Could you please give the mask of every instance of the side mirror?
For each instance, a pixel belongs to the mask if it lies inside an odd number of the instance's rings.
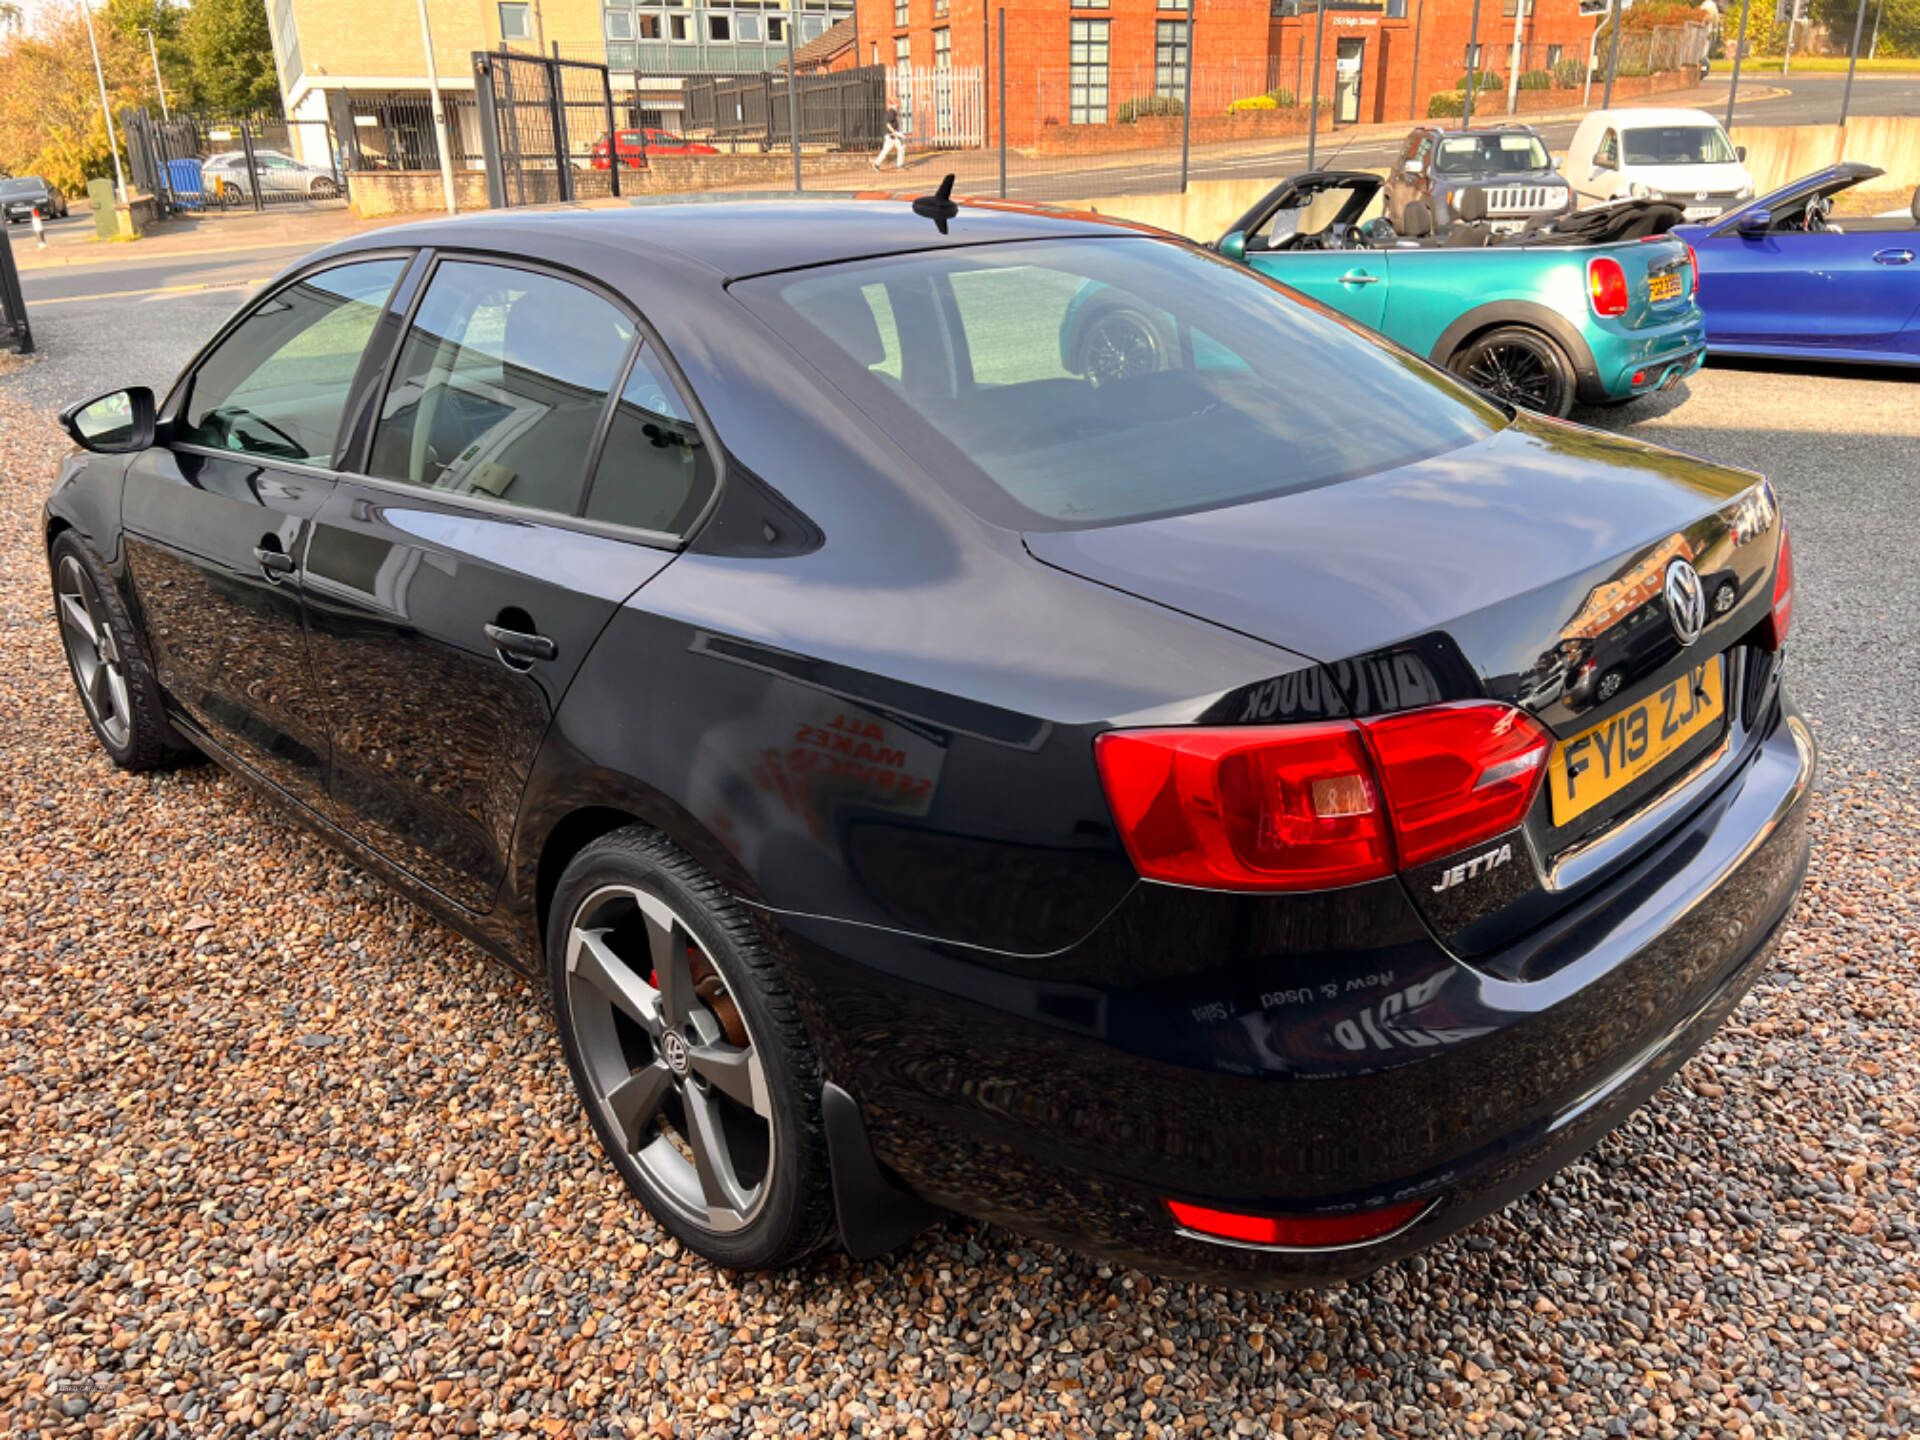
[[[156,430],[156,407],[153,392],[145,386],[135,386],[112,392],[68,407],[59,417],[62,427],[75,442],[87,450],[103,454],[131,453],[146,449],[154,443]]]
[[[1749,211],[1741,215],[1736,225],[1737,232],[1742,238],[1755,240],[1765,238],[1770,232],[1772,221],[1771,212],[1765,209]]]
[[[1737,160],[1742,163],[1746,162],[1748,151],[1744,145],[1734,147]]]
[[[1405,173],[1411,176],[1417,176],[1420,172],[1420,164],[1418,160],[1409,159],[1405,161],[1402,168]]]
[[[1242,231],[1233,231],[1224,236],[1218,243],[1217,250],[1222,256],[1236,262],[1244,262],[1246,253],[1246,234]]]

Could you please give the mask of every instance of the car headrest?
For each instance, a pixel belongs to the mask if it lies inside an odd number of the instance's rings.
[[[522,296],[508,308],[503,335],[503,359],[506,364],[588,390],[604,391],[611,386],[627,348],[628,337],[622,333],[617,313],[608,305],[589,311],[583,307],[554,304],[550,294],[533,292]]]
[[[1412,201],[1403,207],[1400,228],[1402,233],[1410,238],[1419,238],[1430,236],[1434,229],[1432,208],[1425,201]]]
[[[795,304],[802,315],[863,367],[869,367],[886,359],[885,344],[872,309],[858,289],[837,286],[825,289]]]
[[[1910,213],[1915,222],[1920,224],[1920,186],[1916,186],[1910,207]]]
[[[1485,221],[1487,214],[1487,202],[1485,192],[1477,188],[1468,188],[1461,193],[1456,207],[1461,219],[1474,223]]]

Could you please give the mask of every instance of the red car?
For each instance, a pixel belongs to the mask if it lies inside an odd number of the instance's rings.
[[[671,132],[650,128],[620,131],[618,135],[619,154],[622,168],[638,169],[646,168],[648,155],[684,156],[695,155],[712,155],[720,153],[714,146],[688,140]],[[592,151],[592,168],[608,169],[608,140],[602,136]]]

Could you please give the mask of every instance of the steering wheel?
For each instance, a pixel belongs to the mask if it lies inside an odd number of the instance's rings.
[[[1820,195],[1809,200],[1803,217],[1803,229],[1809,233],[1826,232],[1837,228],[1829,225],[1829,219],[1832,209],[1832,200],[1830,196]]]

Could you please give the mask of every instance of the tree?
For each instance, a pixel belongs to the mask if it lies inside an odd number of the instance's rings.
[[[47,8],[32,33],[16,33],[0,43],[0,165],[15,174],[40,174],[65,190],[83,191],[87,179],[112,174],[112,162],[85,22],[78,8]],[[153,95],[150,70],[143,52],[115,31],[102,25],[97,31],[102,70],[114,108],[149,103]]]
[[[149,55],[149,72],[155,53],[162,70],[170,103],[189,103],[195,88],[191,73],[191,59],[182,40],[184,13],[168,0],[107,0],[97,13],[96,23],[122,37]],[[152,51],[148,51],[148,31],[152,33]]]
[[[262,107],[279,110],[281,97],[264,0],[195,0],[182,21],[181,36],[189,68],[182,94],[187,104],[247,109]]]

